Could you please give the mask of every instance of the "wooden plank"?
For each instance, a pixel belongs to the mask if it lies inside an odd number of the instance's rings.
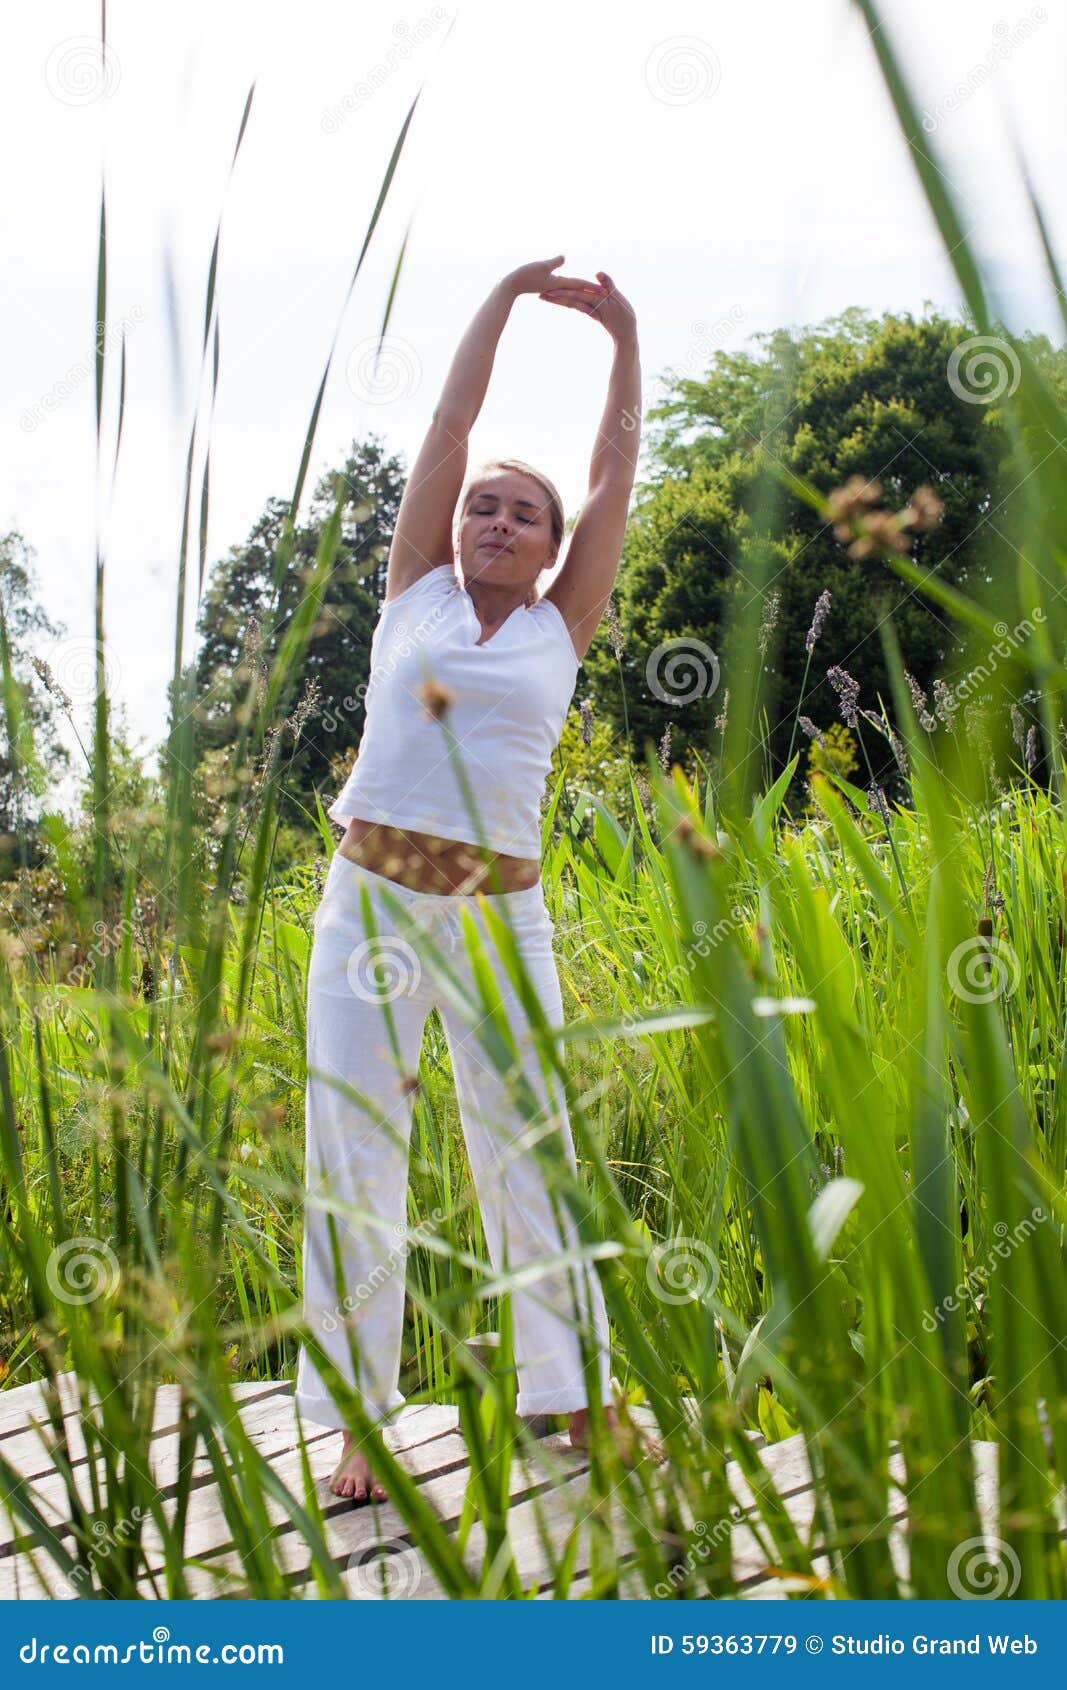
[[[814,1499],[806,1448],[802,1435],[760,1448],[761,1462],[771,1474],[797,1528],[809,1527],[814,1514]],[[731,1533],[731,1564],[737,1598],[754,1600],[787,1599],[793,1594],[781,1578],[767,1577],[766,1561],[749,1526],[738,1520]],[[975,1441],[972,1446],[975,1465],[976,1498],[983,1530],[993,1538],[998,1532],[997,1491],[997,1445],[988,1441]],[[892,1489],[890,1551],[896,1573],[902,1580],[908,1578],[909,1566],[906,1533],[906,1504],[902,1491],[895,1485]],[[756,1501],[740,1466],[731,1460],[727,1466],[728,1482],[738,1504],[748,1512]],[[633,1567],[620,1574],[620,1596],[624,1599],[649,1598],[641,1575]],[[584,1568],[575,1579],[569,1593],[572,1599],[590,1599],[593,1588],[591,1572]],[[903,1460],[896,1451],[890,1457],[890,1474],[900,1483],[904,1478]],[[817,1575],[828,1579],[832,1570],[827,1556],[816,1556],[812,1566]],[[544,1591],[538,1599],[551,1599],[551,1591]]]
[[[270,1391],[259,1397],[248,1395],[249,1407],[240,1409],[241,1422],[253,1437],[259,1434],[267,1438],[267,1451],[271,1449],[269,1435],[277,1427],[281,1448],[290,1447],[292,1412],[286,1406],[290,1400],[282,1392]],[[172,1406],[164,1405],[160,1417],[171,1422],[155,1430],[149,1448],[146,1470],[151,1474],[154,1487],[164,1493],[172,1491],[176,1483],[179,1440],[175,1417],[176,1397]],[[65,1483],[54,1465],[34,1478],[34,1497],[48,1523],[62,1536],[69,1535],[70,1504]],[[77,1493],[88,1509],[93,1505],[83,1433],[79,1429],[78,1444],[82,1455],[73,1470]],[[195,1457],[192,1467],[193,1484],[202,1484],[211,1480],[213,1469],[205,1454]],[[0,1557],[11,1554],[12,1541],[17,1532],[7,1515],[0,1523]],[[103,1456],[96,1457],[97,1482],[103,1482],[105,1471]],[[43,1453],[39,1433],[33,1432],[39,1451]]]
[[[593,1593],[587,1456],[571,1448],[566,1433],[551,1432],[514,1460],[508,1532],[522,1587],[551,1600],[552,1565],[579,1521],[576,1573],[569,1594],[579,1600]],[[411,1541],[403,1519],[391,1503],[357,1508],[327,1491],[327,1478],[341,1450],[339,1433],[307,1421],[304,1434],[330,1551],[347,1591],[355,1599],[443,1599],[446,1594]],[[384,1431],[385,1440],[417,1483],[446,1530],[457,1529],[470,1484],[470,1458],[455,1406],[426,1404],[405,1408]],[[186,1522],[185,1551],[199,1562],[186,1573],[194,1596],[247,1595],[247,1579],[221,1506],[212,1466],[198,1441]],[[0,1450],[30,1479],[40,1510],[70,1546],[67,1493],[33,1420],[44,1418],[41,1382],[0,1393]],[[292,1382],[246,1382],[233,1388],[242,1426],[254,1445],[295,1499],[303,1500],[303,1480]],[[789,1590],[769,1569],[750,1515],[757,1501],[737,1461],[726,1462],[726,1480],[741,1517],[729,1521],[731,1562],[738,1597],[785,1598]],[[801,1535],[810,1532],[816,1509],[805,1440],[799,1435],[772,1445],[752,1436],[761,1462]],[[179,1387],[158,1388],[147,1462],[168,1520],[174,1517],[177,1477]],[[0,1599],[47,1595],[59,1599],[80,1595],[39,1552],[13,1552],[14,1527],[0,1541]],[[269,1553],[297,1595],[317,1598],[308,1547],[279,1504],[267,1497]],[[624,1492],[616,1489],[606,1508],[620,1563],[618,1591],[626,1599],[648,1599],[643,1573],[630,1562],[642,1528]],[[890,1449],[889,1548],[898,1577],[907,1578],[905,1473],[899,1449]],[[72,1374],[59,1380],[79,1497],[90,1506],[89,1467]],[[980,1519],[987,1533],[997,1530],[997,1447],[975,1443],[973,1447]],[[152,1571],[162,1592],[163,1542],[155,1521],[148,1521],[143,1540],[150,1568],[139,1583],[143,1595],[152,1597]],[[485,1556],[485,1529],[476,1521],[465,1543],[465,1562],[473,1571]],[[698,1530],[684,1498],[676,1499],[687,1532]],[[655,1425],[649,1409],[633,1410],[639,1424]],[[817,1540],[815,1569],[830,1572]],[[683,1409],[697,1423],[698,1406],[687,1401]]]
[[[6,1453],[5,1439],[23,1432],[36,1420],[48,1423],[48,1415],[44,1400],[45,1381],[37,1380],[23,1386],[12,1387],[0,1392],[0,1449]],[[237,1400],[264,1394],[292,1392],[292,1381],[235,1381],[229,1387]],[[69,1371],[58,1375],[58,1391],[64,1416],[78,1413],[78,1394],[75,1374]],[[169,1405],[174,1413],[179,1397],[179,1385],[165,1383],[156,1387],[156,1400]],[[99,1395],[95,1388],[89,1388],[88,1402],[99,1405]]]
[[[404,1455],[404,1467],[415,1476],[445,1469],[470,1462],[465,1440],[455,1432],[456,1411],[442,1405],[418,1416],[417,1422],[401,1424],[383,1434],[386,1445],[395,1455]],[[216,1486],[203,1486],[190,1497],[186,1521],[185,1545],[188,1555],[209,1556],[232,1547],[230,1529],[219,1506]],[[354,1512],[351,1502],[327,1492],[326,1481],[342,1448],[338,1438],[336,1449],[330,1448],[327,1461],[319,1462],[321,1440],[309,1447],[309,1458],[321,1502],[323,1492],[336,1512]],[[271,1470],[296,1499],[303,1501],[303,1477],[300,1450],[294,1447],[271,1458]],[[279,1535],[292,1530],[284,1507],[272,1497],[264,1498],[265,1511]],[[144,1540],[150,1560],[158,1555],[158,1565],[162,1565],[162,1541],[155,1521],[147,1521]],[[175,1500],[169,1496],[162,1505],[168,1521],[174,1518]]]
[[[584,1451],[574,1450],[564,1432],[547,1435],[526,1456],[515,1455],[507,1529],[517,1571],[524,1590],[552,1580],[552,1560],[560,1560],[564,1543],[578,1521],[589,1515],[588,1460]],[[377,1535],[369,1510],[349,1511],[358,1524],[351,1528],[332,1520],[331,1549],[339,1532],[344,1533],[345,1548],[354,1540],[342,1577],[351,1595],[380,1600],[381,1571],[373,1553]],[[390,1516],[388,1503],[381,1506],[377,1541],[384,1546],[383,1563],[390,1590],[406,1589],[408,1594],[423,1599],[443,1596],[428,1567],[415,1574],[405,1563],[404,1550],[410,1547],[400,1515]],[[470,1472],[455,1471],[444,1486],[433,1476],[422,1488],[447,1528],[457,1522]],[[628,1502],[618,1491],[608,1504],[616,1541],[627,1554],[631,1543]],[[485,1556],[484,1526],[475,1521],[467,1540],[466,1563],[473,1573]],[[589,1565],[592,1527],[579,1528],[578,1567]],[[646,1427],[655,1424],[649,1410],[637,1409],[634,1417]],[[310,1586],[300,1591],[305,1597],[315,1594]]]
[[[42,1407],[23,1428],[12,1426],[0,1438],[0,1455],[18,1470],[23,1478],[34,1479],[51,1471],[55,1465],[51,1453],[56,1441],[56,1434]],[[164,1385],[157,1388],[153,1411],[152,1443],[177,1430],[180,1395],[178,1385]],[[68,1458],[74,1466],[88,1459],[82,1425],[82,1414],[73,1406],[63,1416]],[[264,1404],[284,1396],[287,1386],[265,1383],[233,1388],[241,1409],[242,1422],[246,1424],[246,1408],[253,1404]]]
[[[76,1599],[79,1593],[69,1584],[51,1559],[43,1553],[36,1556],[28,1553],[10,1557],[0,1563],[0,1600],[59,1599]]]
[[[275,1466],[281,1457],[298,1449],[295,1410],[291,1394],[272,1392],[241,1411],[241,1423],[263,1458]],[[406,1448],[409,1442],[440,1436],[458,1422],[458,1410],[438,1405],[415,1405],[402,1411],[404,1428],[386,1428],[385,1440],[399,1439],[397,1447]],[[70,1506],[66,1486],[60,1474],[53,1469],[34,1482],[34,1499],[46,1521],[62,1539],[70,1538],[69,1516]],[[174,1497],[177,1485],[178,1433],[174,1426],[152,1439],[148,1470],[164,1504]],[[223,1520],[214,1483],[214,1468],[207,1454],[196,1455],[190,1470],[195,1494],[198,1487],[208,1489],[221,1525]],[[73,1470],[77,1492],[86,1508],[93,1506],[88,1463],[85,1459]],[[334,1430],[308,1425],[304,1438],[310,1450],[334,1438],[340,1451],[340,1437]],[[0,1525],[0,1559],[11,1554],[13,1539],[25,1529],[12,1525],[9,1514]],[[98,1482],[103,1483],[105,1470],[102,1457],[97,1457]]]
[[[423,1495],[445,1527],[458,1525],[470,1481],[470,1455],[465,1439],[456,1431],[443,1438],[428,1439],[400,1452],[405,1468],[419,1484]],[[390,1500],[378,1505],[357,1507],[325,1490],[328,1469],[318,1481],[328,1543],[336,1565],[342,1572],[376,1543],[398,1544],[398,1553],[408,1541],[405,1521]],[[189,1570],[190,1590],[197,1596],[239,1593],[247,1576],[229,1537],[229,1530],[216,1512],[207,1522],[207,1530],[226,1540],[215,1549],[193,1547],[203,1566]],[[272,1559],[289,1577],[294,1589],[310,1595],[313,1582],[308,1545],[289,1525],[277,1503],[269,1503],[270,1513],[283,1527],[272,1538]],[[300,1489],[299,1456],[294,1454],[274,1467],[280,1479],[296,1494]],[[514,1482],[519,1497],[532,1486],[548,1483],[546,1474],[531,1467]],[[566,1434],[552,1434],[545,1442],[564,1444]],[[587,1464],[579,1451],[570,1452],[584,1472]]]
[[[37,1380],[22,1386],[9,1387],[0,1393],[0,1437],[9,1430],[18,1430],[28,1425],[32,1416],[44,1414],[43,1381]],[[59,1392],[61,1402],[67,1410],[76,1402],[73,1373],[59,1374]]]
[[[276,1472],[282,1467],[284,1480],[298,1497],[302,1488],[294,1409],[290,1398],[280,1414],[276,1402],[254,1405],[242,1415],[242,1421]],[[386,1444],[400,1453],[416,1446],[425,1451],[423,1462],[430,1467],[440,1458],[432,1453],[458,1423],[458,1410],[451,1406],[426,1404],[408,1407],[384,1433]],[[186,1542],[187,1553],[199,1552],[198,1534],[207,1546],[229,1541],[229,1529],[221,1509],[210,1462],[202,1455],[193,1466],[199,1481],[190,1498],[189,1531]],[[47,1581],[65,1586],[65,1580],[41,1551],[24,1551],[0,1560],[0,1599],[25,1593],[25,1580],[31,1574],[36,1587]],[[159,1531],[154,1521],[144,1522],[145,1542],[151,1544],[150,1565],[160,1569],[163,1564]],[[341,1440],[334,1430],[315,1427],[316,1436],[306,1436],[310,1459],[314,1462],[314,1454],[327,1439],[336,1440],[338,1454]],[[174,1484],[161,1488],[161,1501],[169,1519],[174,1515]],[[197,1594],[217,1594],[219,1581],[205,1575]],[[71,1549],[71,1534],[65,1518],[55,1521],[57,1533]],[[301,1538],[292,1532],[293,1543],[300,1543],[302,1556],[294,1570],[305,1570],[309,1551]],[[51,1591],[34,1588],[33,1594],[78,1595],[80,1591],[63,1588]],[[144,1595],[152,1595],[151,1578],[144,1576]],[[248,1422],[257,1416],[264,1421],[257,1432]],[[338,1510],[352,1507],[342,1499],[332,1499]],[[87,1482],[78,1484],[79,1494],[88,1498]],[[271,1501],[271,1510],[284,1520],[284,1513]],[[41,1485],[34,1486],[35,1497],[40,1500]],[[176,1436],[171,1469],[176,1467]],[[334,1462],[323,1468],[328,1474]]]

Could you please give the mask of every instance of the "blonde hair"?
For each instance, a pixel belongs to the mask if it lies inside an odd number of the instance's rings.
[[[465,515],[467,506],[479,483],[491,475],[501,471],[520,473],[536,482],[545,491],[550,516],[552,547],[557,554],[565,534],[565,512],[560,494],[554,485],[547,477],[525,461],[513,458],[497,458],[484,463],[469,479],[461,497],[459,508],[460,518]],[[524,602],[527,607],[537,602],[540,595],[535,584]]]

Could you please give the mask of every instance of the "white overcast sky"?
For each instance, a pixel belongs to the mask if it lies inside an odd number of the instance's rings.
[[[958,310],[959,293],[920,193],[857,8],[848,0],[673,0],[615,8],[567,0],[344,4],[341,0],[187,0],[184,8],[111,0],[107,71],[98,68],[99,4],[52,0],[7,16],[0,82],[6,160],[0,533],[17,528],[34,550],[43,602],[67,636],[43,651],[90,722],[94,538],[98,520],[106,549],[108,671],[146,753],[164,731],[186,444],[198,392],[203,303],[211,245],[220,209],[221,379],[213,421],[209,564],[245,539],[269,495],[290,496],[314,397],[390,152],[412,97],[424,87],[385,211],[344,316],[307,485],[372,429],[410,466],[459,336],[494,280],[519,263],[564,252],[566,273],[610,272],[637,309],[647,406],[667,365],[699,374],[712,346],[739,347],[756,331],[815,322],[845,308]],[[1059,0],[887,0],[886,27],[902,51],[969,231],[995,268],[1008,323],[1062,337],[1010,161],[1009,127],[1017,131],[1062,250],[1064,10]],[[492,454],[522,455],[554,477],[571,514],[580,500],[610,360],[610,341],[593,322],[529,297],[515,305],[471,446],[471,465]],[[111,488],[118,359],[104,404],[104,471],[97,487],[91,350],[101,172],[108,199],[109,324],[128,326],[127,410],[117,476]],[[412,228],[378,387],[370,385],[365,353],[377,330],[407,224]],[[171,248],[182,341],[176,368],[166,330],[165,250]],[[226,185],[244,99],[257,86],[240,161]]]

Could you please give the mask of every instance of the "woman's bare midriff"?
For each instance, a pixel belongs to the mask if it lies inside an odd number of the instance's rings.
[[[352,817],[337,847],[338,852],[372,872],[418,891],[443,894],[525,890],[540,880],[540,861],[495,852],[488,855],[488,862],[494,866],[500,881],[495,886],[490,878],[486,854],[475,845]]]

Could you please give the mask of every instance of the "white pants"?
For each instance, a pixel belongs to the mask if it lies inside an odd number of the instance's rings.
[[[405,1404],[398,1387],[404,1312],[409,1141],[424,1024],[432,1006],[440,1011],[453,1067],[460,1117],[493,1269],[510,1271],[578,1247],[578,1235],[561,1195],[556,1197],[562,1236],[538,1152],[561,1150],[572,1171],[577,1165],[565,1099],[557,1074],[546,1075],[530,1038],[528,1018],[474,895],[417,892],[334,853],[315,918],[307,992],[306,1185],[302,1307],[306,1324],[373,1419],[383,1420]],[[607,1313],[594,1265],[572,1262],[531,1276],[510,1290],[519,1415],[572,1411],[588,1403],[578,1328],[594,1346],[602,1401],[612,1402]],[[562,1025],[562,998],[541,882],[528,889],[484,896],[506,920],[548,1025]],[[489,1052],[507,1048],[480,1003],[460,922],[460,910],[468,910],[484,946],[496,1000],[519,1057],[508,1082]],[[305,1348],[300,1350],[295,1397],[301,1415],[319,1425],[342,1427],[345,1422]],[[341,1274],[337,1279],[324,1197],[360,1213],[333,1213]],[[518,1107],[514,1083],[521,1075],[537,1103],[532,1121]],[[362,913],[362,889],[370,898],[374,929],[369,932]],[[360,1093],[360,1103],[337,1087],[334,1077]],[[354,1340],[358,1377],[353,1374],[350,1333]]]

